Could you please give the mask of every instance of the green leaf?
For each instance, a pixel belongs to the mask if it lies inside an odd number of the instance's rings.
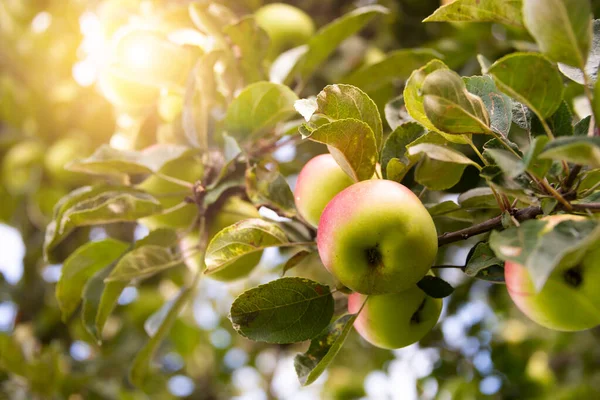
[[[564,136],[573,136],[573,116],[565,100],[563,100],[554,114],[545,121],[555,137]],[[545,135],[544,129],[539,119],[535,115],[531,119],[531,131],[532,135]]]
[[[108,318],[114,309],[122,292],[128,284],[128,282],[104,282],[115,265],[111,265],[95,273],[87,282],[84,288],[82,299],[82,307],[81,316],[83,325],[89,334],[99,343],[101,342],[103,328]]]
[[[312,340],[308,349],[305,353],[296,355],[294,361],[294,365],[296,372],[301,384],[305,386],[309,385],[315,381],[325,370],[339,352],[353,326],[358,314],[348,314],[342,316],[335,321],[331,323],[327,330]]]
[[[474,76],[472,77],[463,77],[467,90],[471,93],[481,98],[487,110],[489,116],[491,129],[505,137],[507,136],[511,126],[512,118],[512,100],[506,95],[498,90],[493,80],[490,76]]]
[[[491,234],[489,243],[496,256],[502,260],[515,262],[527,268],[537,291],[541,290],[550,275],[557,266],[572,266],[578,263],[586,250],[600,239],[600,222],[592,219],[570,220],[560,222],[546,233],[548,221],[534,220],[525,221],[518,227],[514,227],[501,232],[495,231]]]
[[[157,245],[148,244],[137,248],[124,255],[104,282],[121,281],[129,282],[132,280],[140,280],[145,279],[161,271],[183,265],[183,261],[180,257],[176,256],[167,248]]]
[[[230,318],[235,329],[243,336],[255,341],[274,343],[293,343],[315,338],[327,327],[333,315],[334,302],[328,286],[302,278],[282,278],[246,291],[236,298],[231,307]]]
[[[487,187],[479,187],[477,188],[471,189],[459,195],[458,202],[461,208],[468,209],[497,209],[498,205],[495,197],[491,188]]]
[[[182,126],[185,137],[190,144],[194,147],[203,148],[207,145],[208,137],[209,121],[210,117],[208,110],[218,101],[220,96],[216,84],[216,78],[215,67],[218,63],[222,63],[226,57],[225,51],[215,50],[202,55],[196,64],[186,83],[182,113]]]
[[[577,122],[573,128],[573,136],[587,136],[590,127],[591,119],[591,115],[582,119],[578,122]]]
[[[384,110],[386,120],[390,128],[394,130],[404,123],[408,122],[412,119],[408,114],[404,106],[404,98],[402,94],[386,103]]]
[[[224,122],[226,132],[231,136],[239,140],[247,140],[261,135],[279,123],[293,116],[295,112],[293,105],[298,98],[294,92],[286,86],[268,82],[256,82],[244,88],[241,92],[230,104],[227,110]]]
[[[373,64],[366,65],[356,70],[346,77],[341,80],[344,82],[359,87],[365,91],[371,91],[376,90],[385,85],[397,81],[403,81],[407,79],[414,70],[421,67],[433,59],[440,59],[444,57],[434,50],[422,48],[415,48],[411,49],[402,49],[393,51],[387,54],[383,60]]]
[[[77,308],[80,303],[85,284],[92,276],[100,270],[111,264],[122,256],[129,246],[128,244],[114,239],[106,239],[101,241],[88,243],[79,248],[65,260],[62,269],[62,273],[56,287],[56,296],[62,315],[62,320],[66,321]]]
[[[600,137],[592,137],[574,136],[572,137],[562,137],[552,141],[547,144],[542,152],[539,156],[540,159],[549,159],[574,163],[584,165],[588,165],[594,168],[600,168]]]
[[[490,133],[489,125],[490,123],[488,114],[482,99],[468,92],[464,83],[460,76],[453,71],[441,69],[433,72],[426,77],[422,85],[423,105],[426,116],[439,130],[449,134]]]
[[[511,178],[515,178],[524,172],[525,168],[521,160],[512,153],[506,150],[494,149],[489,148],[485,150],[483,154],[487,159],[493,160],[495,164],[502,170],[505,175]]]
[[[518,27],[523,27],[521,6],[522,8],[522,0],[457,0],[439,8],[422,22],[495,22]]]
[[[416,167],[415,174],[415,179],[417,182],[431,190],[445,190],[451,188],[459,182],[466,167],[465,164],[450,163],[432,159],[428,156],[425,156]]]
[[[541,179],[545,177],[552,165],[552,160],[543,160],[539,159],[539,156],[544,149],[549,140],[546,136],[537,136],[533,141],[524,156],[522,161],[526,170],[537,178]]]
[[[429,296],[435,298],[443,298],[448,296],[453,293],[454,289],[449,283],[438,277],[430,275],[425,275],[417,284],[418,287]]]
[[[326,144],[332,156],[340,166],[350,177],[356,181],[360,181],[369,179],[374,175],[378,154],[375,136],[371,128],[364,122],[354,119],[343,119],[322,125],[310,133],[309,139],[318,142]]]
[[[358,8],[350,12],[319,29],[308,41],[306,51],[287,77],[298,78],[303,82],[307,81],[322,63],[326,61],[339,45],[346,39],[359,31],[370,21],[376,16],[381,14],[385,14],[389,11],[381,6],[375,5]]]
[[[385,142],[381,154],[381,165],[383,177],[388,179],[388,165],[392,159],[397,159],[393,162],[392,166],[396,180],[401,172],[400,168],[405,172],[401,174],[400,182],[403,177],[417,160],[407,156],[407,146],[414,141],[425,134],[425,129],[417,123],[413,122],[410,122],[397,126],[394,130],[388,137]]]
[[[204,32],[220,41],[224,41],[223,31],[225,27],[232,24],[238,19],[234,12],[222,4],[209,2],[193,2],[195,3],[190,3],[188,9],[191,20],[200,31]]]
[[[593,21],[593,38],[590,51],[587,57],[587,61],[584,70],[586,74],[590,77],[589,85],[593,87],[593,85],[597,80],[598,71],[600,66],[600,20],[597,19]],[[584,72],[578,67],[573,67],[559,62],[558,66],[560,71],[566,76],[572,80],[582,85],[585,84]]]
[[[344,119],[354,119],[359,120],[367,124],[371,129],[375,137],[377,150],[381,147],[383,133],[382,122],[376,105],[368,95],[358,88],[350,85],[340,84],[326,86],[317,96],[317,103],[318,107],[316,112],[325,116],[331,122]]]
[[[143,150],[137,151],[115,149],[107,145],[101,145],[92,155],[87,158],[73,161],[65,166],[70,170],[95,175],[113,176],[119,178],[129,175],[146,174],[157,172],[167,163],[174,160],[189,154],[190,150],[188,147],[168,144],[156,144]]]
[[[415,145],[411,145],[407,148],[409,155],[414,155],[422,153],[426,154],[429,158],[440,161],[457,164],[472,165],[479,168],[478,164],[460,152],[451,148],[430,143],[420,143]]]
[[[523,0],[523,16],[525,25],[538,44],[541,51],[554,61],[581,68],[585,66],[591,43],[592,33],[592,13],[590,0]]]
[[[461,135],[449,135],[439,130],[428,118],[425,112],[424,105],[424,101],[422,91],[423,84],[428,75],[439,70],[448,70],[448,67],[442,62],[438,60],[432,60],[425,66],[413,72],[407,81],[403,93],[406,110],[411,117],[429,130],[440,133],[446,139],[455,143],[466,144],[469,142]]]
[[[269,79],[271,82],[284,84],[292,78],[292,72],[305,55],[309,49],[308,45],[300,45],[302,46],[295,47],[280,54],[273,62],[269,71]]]
[[[555,66],[543,56],[535,53],[514,53],[504,57],[497,61],[490,67],[489,72],[493,77],[498,88],[510,96],[529,107],[540,119],[548,118],[557,110],[561,103],[563,95],[563,84],[561,76]]]
[[[45,235],[44,252],[46,259],[51,258],[50,253],[75,227],[126,221],[134,221],[140,218],[152,215],[160,212],[162,208],[159,202],[152,196],[142,191],[128,187],[122,187],[101,185],[93,187],[87,186],[73,191],[59,201],[55,207],[53,219],[47,226]]]
[[[264,64],[268,51],[270,43],[269,37],[266,31],[257,25],[254,17],[247,16],[234,23],[224,27],[223,32],[230,37],[232,43],[237,46],[236,50],[240,51],[236,55],[243,76],[247,84],[266,79]]]
[[[0,370],[9,372],[24,377],[27,375],[27,363],[23,354],[20,344],[18,344],[14,338],[6,333],[2,332],[0,334]]]
[[[159,228],[149,232],[146,236],[136,241],[134,247],[136,249],[143,246],[150,245],[155,245],[165,247],[171,247],[177,244],[178,238],[177,233],[173,229],[165,228]]]
[[[263,250],[265,248],[289,244],[288,240],[284,232],[278,225],[255,218],[240,221],[223,229],[214,236],[208,245],[205,256],[206,269],[204,273],[209,274],[223,269],[242,257],[248,254]]]
[[[194,291],[194,287],[189,287],[180,291],[177,297],[172,301],[167,303],[168,310],[163,310],[161,321],[155,321],[156,325],[154,333],[138,353],[133,361],[130,371],[129,376],[130,381],[135,385],[139,387],[143,386],[144,380],[148,373],[150,363],[159,345],[168,334],[182,309],[188,301]]]
[[[282,271],[281,275],[284,276],[287,271],[293,268],[299,264],[306,259],[309,255],[313,254],[312,252],[305,250],[300,250],[289,258],[285,263],[282,269]]]
[[[279,173],[278,169],[274,168],[270,170],[261,163],[254,166],[246,170],[246,191],[251,201],[256,205],[265,205],[270,207],[287,217],[292,217],[296,215],[294,196],[285,178]]]
[[[466,275],[480,279],[496,282],[504,282],[504,262],[495,256],[495,255],[487,242],[479,242],[472,248],[467,257],[466,265],[464,271]]]

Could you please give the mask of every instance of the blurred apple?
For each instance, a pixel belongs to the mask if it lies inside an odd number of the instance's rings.
[[[41,178],[45,147],[40,141],[32,140],[23,140],[10,148],[4,156],[2,162],[2,176],[4,185],[9,192],[14,195],[18,195],[35,190]]]
[[[257,10],[254,15],[259,26],[267,32],[271,40],[271,44],[268,58],[273,59],[278,55],[289,49],[306,43],[315,31],[314,23],[309,15],[303,11],[291,5],[280,3],[273,3],[264,6]]]
[[[416,285],[407,290],[397,293],[378,295],[364,295],[357,293],[351,294],[348,299],[348,311],[353,314],[361,311],[354,324],[355,329],[365,340],[378,347],[388,349],[397,349],[413,344],[421,339],[432,330],[439,318],[442,307],[442,300],[429,297]]]
[[[84,183],[88,177],[84,174],[70,171],[64,168],[68,163],[75,160],[84,158],[90,154],[92,150],[87,138],[83,132],[79,137],[68,137],[62,138],[53,143],[45,154],[44,161],[45,168],[50,177],[57,182],[66,185],[74,185]]]

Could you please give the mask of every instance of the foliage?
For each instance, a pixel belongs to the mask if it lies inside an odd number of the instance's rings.
[[[0,4],[0,221],[17,229],[26,245],[22,280],[10,283],[0,274],[0,303],[16,307],[16,317],[0,336],[0,390],[13,398],[146,398],[171,398],[168,382],[182,374],[195,382],[190,398],[228,398],[242,390],[234,375],[245,362],[261,371],[261,386],[274,398],[276,367],[264,361],[275,355],[275,365],[293,364],[301,386],[313,384],[323,397],[342,398],[365,395],[361,382],[375,369],[392,375],[391,352],[369,347],[351,328],[358,314],[347,314],[348,290],[325,270],[318,257],[315,232],[294,207],[293,180],[311,157],[328,151],[351,180],[389,179],[407,186],[426,205],[438,231],[438,261],[417,286],[430,297],[445,298],[446,317],[420,344],[433,350],[437,360],[417,386],[422,398],[472,398],[496,392],[503,398],[596,398],[600,392],[597,370],[599,328],[569,336],[550,332],[525,321],[509,302],[504,285],[504,261],[520,262],[531,275],[537,292],[566,259],[598,245],[600,200],[600,85],[597,79],[600,48],[599,5],[589,0],[519,0],[381,1],[377,5],[340,7],[336,0],[295,2],[317,21],[318,30],[301,44],[271,58],[270,37],[253,17],[262,0],[154,2],[104,0],[93,5],[52,0],[43,3],[10,1]],[[487,310],[486,318],[468,318],[462,332],[477,343],[472,349],[452,341],[450,330],[476,303]],[[226,215],[225,204],[232,196],[261,211],[261,217],[241,219]],[[245,260],[255,262],[231,283],[217,283],[210,276]],[[539,216],[574,213],[584,218],[549,227]],[[220,320],[213,324],[197,310],[200,303]],[[57,264],[62,272],[56,283],[45,277]],[[451,255],[459,248],[469,253],[465,260]],[[485,385],[492,379],[502,386],[492,392]],[[76,354],[77,345],[90,351],[84,358]],[[249,359],[237,364],[234,349]],[[78,148],[64,150],[66,138]],[[126,306],[128,293],[136,293],[136,299]],[[225,229],[210,231],[225,220]]]

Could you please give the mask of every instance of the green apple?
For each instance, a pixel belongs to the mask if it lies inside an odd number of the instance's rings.
[[[254,15],[258,25],[266,31],[271,40],[270,50],[268,58],[273,59],[281,53],[291,48],[304,44],[315,33],[315,26],[310,16],[303,11],[291,5],[280,3],[272,3],[264,6],[257,10]]]
[[[528,270],[522,265],[509,261],[505,263],[505,279],[508,292],[515,305],[528,317],[535,322],[547,328],[562,331],[578,331],[592,328],[600,324],[600,291],[598,291],[598,282],[600,282],[600,243],[596,243],[582,255],[566,257],[566,263],[561,264],[554,270],[541,290],[537,293]],[[577,216],[565,215],[546,217],[549,222],[545,229],[549,230],[560,222],[566,219],[582,218]]]
[[[354,324],[355,329],[365,340],[378,347],[388,349],[397,349],[413,344],[421,339],[432,330],[439,318],[442,307],[442,300],[429,297],[415,285],[413,287],[402,292],[377,295],[365,295],[358,293],[351,294],[348,299],[348,311],[353,314],[360,312]]]
[[[299,173],[294,192],[295,201],[296,207],[300,215],[309,223],[313,226],[317,227],[322,213],[326,206],[332,198],[344,189],[352,185],[354,182],[339,166],[330,154],[323,154],[315,157],[308,161]]]
[[[411,288],[426,274],[435,260],[437,253],[437,235],[434,223],[427,210],[415,194],[403,185],[392,181],[374,179],[357,183],[343,190],[329,202],[321,216],[317,232],[317,245],[319,254],[324,265],[342,284],[354,291],[365,294],[378,294],[398,292]]]
[[[176,206],[182,203],[186,197],[191,195],[192,191],[177,183],[165,179],[156,175],[151,175],[137,187],[152,195],[156,196],[165,210]],[[176,229],[187,228],[192,224],[197,215],[198,210],[196,204],[188,204],[183,207],[165,214],[155,215],[141,219],[140,222],[152,230],[159,228],[172,228]],[[203,175],[203,166],[200,160],[194,156],[188,156],[171,161],[165,164],[159,171],[160,174],[175,178],[192,184],[201,179]]]
[[[260,215],[253,205],[237,197],[229,197],[221,208],[209,223],[208,231],[209,241],[221,230],[235,223],[245,219],[254,218],[260,218]],[[207,275],[210,278],[221,281],[232,281],[247,276],[258,264],[262,256],[262,250],[245,256],[221,270]],[[190,251],[185,249],[193,248],[199,241],[199,237],[197,233],[188,234],[182,241],[181,246],[183,253]],[[197,254],[186,258],[186,262],[190,267],[197,268],[201,264],[202,254]]]
[[[14,145],[13,145],[3,157],[2,162],[2,177],[3,183],[7,190],[13,195],[17,195],[34,191],[41,177],[45,148],[41,142],[34,140],[24,140]]]
[[[45,169],[54,181],[68,185],[75,185],[85,182],[86,175],[65,169],[65,165],[74,160],[84,158],[90,154],[91,147],[88,141],[85,137],[66,137],[58,140],[49,148],[45,155],[44,160]]]

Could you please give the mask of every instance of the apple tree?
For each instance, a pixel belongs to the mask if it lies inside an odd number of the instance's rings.
[[[46,1],[41,3],[10,1],[0,5],[0,134],[1,174],[0,221],[16,229],[25,244],[22,278],[0,280],[1,298],[15,313],[0,339],[0,388],[12,398],[226,398],[244,391],[239,377],[245,363],[258,368],[265,398],[290,396],[277,386],[276,365],[285,359],[298,375],[295,388],[321,386],[313,395],[335,398],[364,397],[363,379],[376,370],[386,370],[408,346],[433,349],[437,361],[413,389],[421,398],[469,398],[496,392],[507,398],[543,397],[594,398],[600,395],[597,342],[600,335],[600,135],[600,38],[599,5],[589,0],[492,0],[343,2],[331,0],[263,4],[261,0],[81,2]],[[475,340],[475,351],[452,341],[452,326],[475,304],[488,310],[486,318],[470,315],[462,325]],[[177,377],[193,383],[189,391],[178,392]],[[494,391],[485,388],[492,377],[501,383]],[[567,368],[577,362],[576,385]]]

